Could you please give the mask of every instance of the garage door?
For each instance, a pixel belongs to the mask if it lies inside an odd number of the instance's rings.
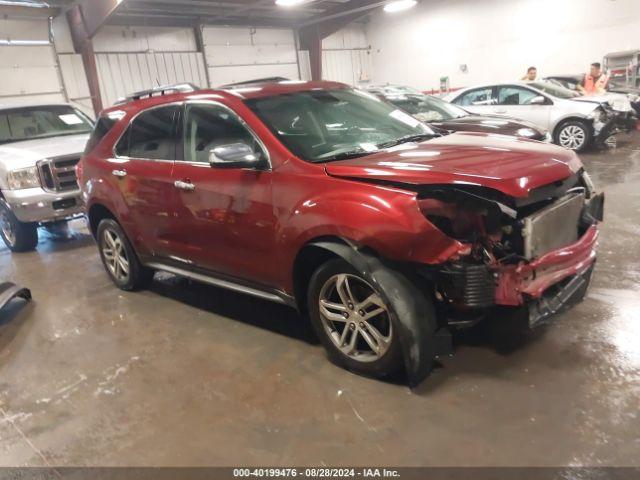
[[[134,92],[162,85],[181,83],[193,83],[204,88],[208,85],[202,53],[197,51],[193,29],[177,28],[143,27],[128,28],[107,26],[102,28],[94,40],[94,47],[102,97],[105,107],[113,104],[116,100]]]
[[[223,27],[204,27],[203,32],[203,40],[210,81],[213,87],[229,83],[276,76],[294,79],[299,79],[298,62],[294,32],[286,29],[266,29]]]
[[[202,55],[197,52],[155,52],[153,53],[122,53],[96,54],[97,65],[103,102],[105,106],[113,105],[116,100],[134,92],[162,85],[181,83],[191,83],[201,86],[207,86],[207,82]]]
[[[65,102],[65,97],[63,87],[60,79],[55,52],[49,38],[49,32],[48,19],[27,19],[4,17],[0,20],[0,103],[5,104],[35,103],[46,102]]]

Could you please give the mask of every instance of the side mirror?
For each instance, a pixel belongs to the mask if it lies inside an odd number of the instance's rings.
[[[546,103],[546,98],[543,96],[539,95],[531,99],[532,100],[528,103],[531,105],[545,105]]]
[[[209,162],[212,168],[262,168],[264,165],[264,160],[261,152],[256,152],[247,144],[239,142],[220,146],[209,151]]]

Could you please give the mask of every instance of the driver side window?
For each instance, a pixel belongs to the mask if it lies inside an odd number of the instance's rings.
[[[266,158],[263,150],[253,135],[245,126],[238,116],[226,108],[219,105],[190,104],[186,105],[186,113],[184,131],[184,161],[199,163],[209,163],[209,155],[211,151],[219,147],[235,144],[244,144],[250,147],[253,152],[261,158]]]
[[[488,87],[484,88],[481,88],[470,91],[464,94],[453,103],[464,106],[486,106],[495,105],[497,101],[496,100],[493,94],[493,87]]]

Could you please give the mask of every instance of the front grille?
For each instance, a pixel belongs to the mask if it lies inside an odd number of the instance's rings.
[[[79,157],[74,155],[54,158],[45,160],[38,163],[38,166],[42,182],[43,188],[48,191],[53,192],[64,192],[78,190],[78,185],[75,168],[80,159]]]

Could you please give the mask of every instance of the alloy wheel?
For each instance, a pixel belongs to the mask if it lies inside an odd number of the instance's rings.
[[[129,277],[129,272],[130,266],[124,244],[118,233],[108,228],[103,231],[102,253],[105,261],[110,273],[118,282],[126,282]]]
[[[586,133],[584,129],[576,125],[569,125],[563,129],[560,133],[559,138],[561,146],[574,150],[580,149],[583,146],[586,139]]]
[[[321,290],[319,298],[319,309],[321,320],[326,332],[336,347],[345,355],[357,361],[364,362],[371,362],[380,359],[388,350],[392,342],[393,330],[389,315],[389,309],[381,298],[369,284],[357,276],[349,274],[339,274],[333,276],[326,281]]]
[[[0,228],[6,240],[13,246],[16,241],[16,234],[14,230],[13,225],[9,216],[9,214],[6,210],[2,209],[0,211]]]

